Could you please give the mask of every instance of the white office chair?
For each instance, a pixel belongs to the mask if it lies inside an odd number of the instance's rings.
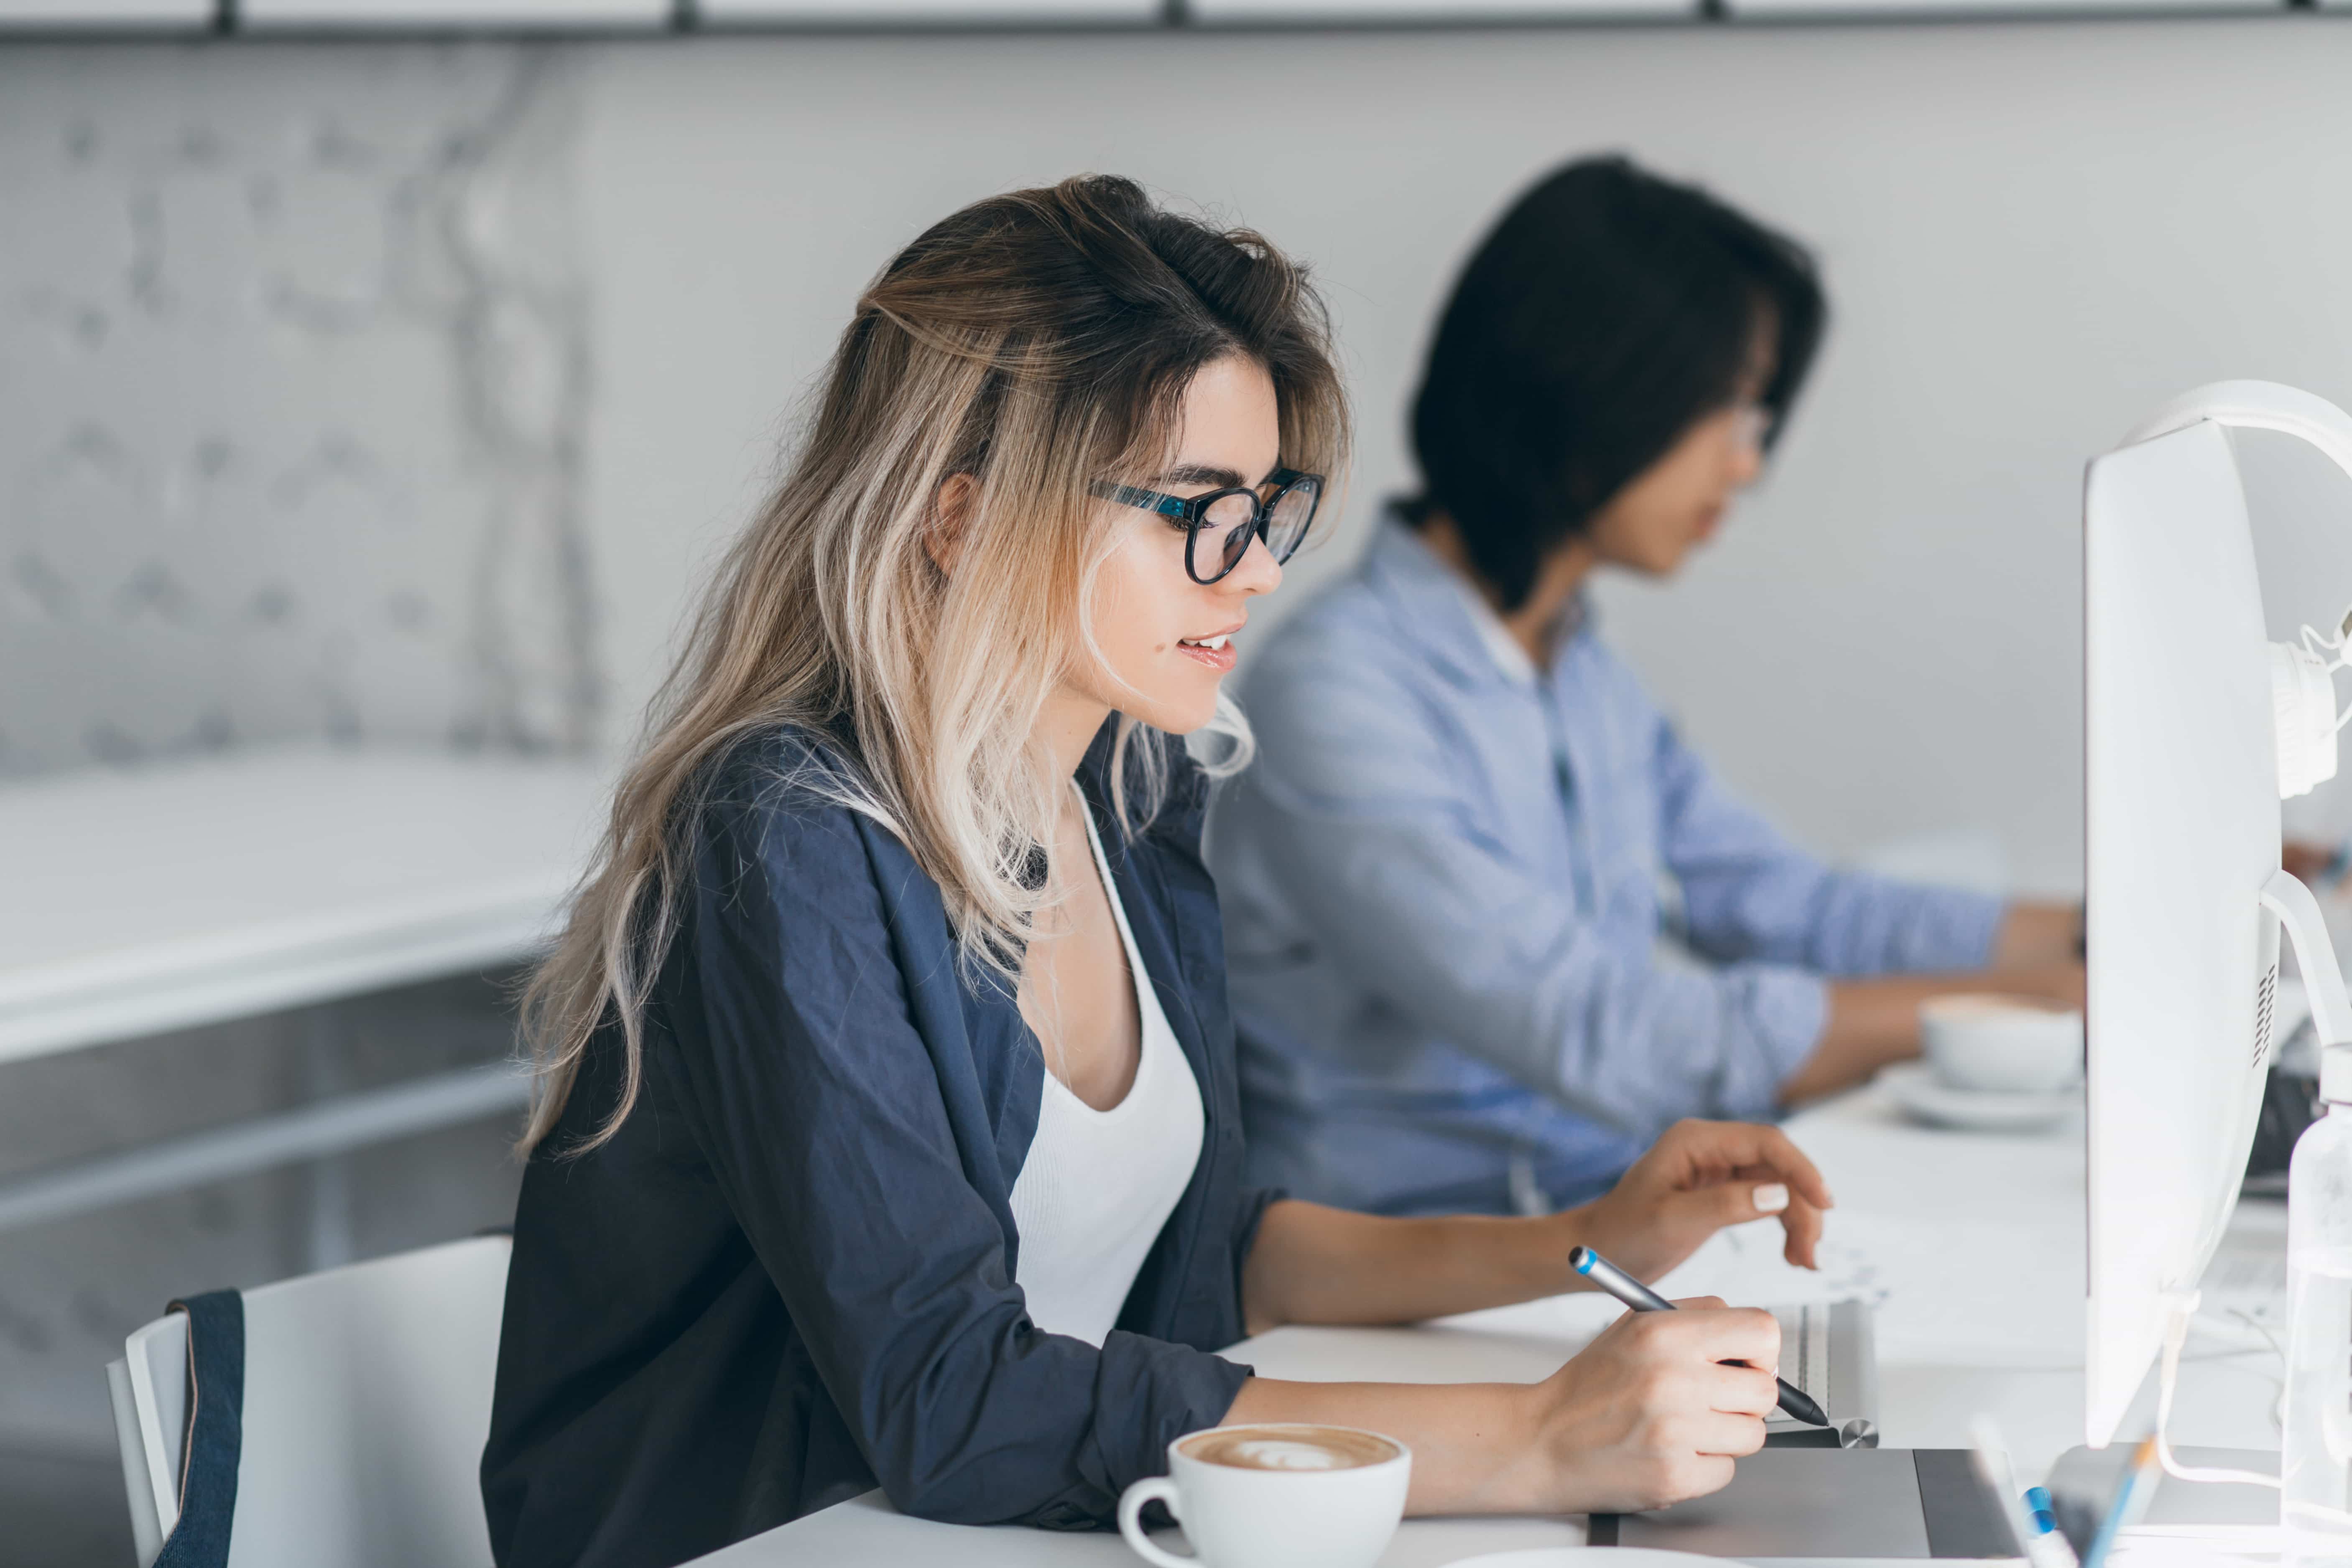
[[[510,1243],[505,1237],[483,1237],[330,1270],[243,1292],[246,1357],[230,1568],[493,1568],[477,1472],[488,1430]],[[179,1518],[182,1456],[188,1419],[189,1316],[175,1311],[133,1332],[123,1359],[107,1367],[140,1566],[150,1568]]]

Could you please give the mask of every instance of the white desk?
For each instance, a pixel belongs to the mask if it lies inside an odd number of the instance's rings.
[[[599,770],[574,761],[472,758],[432,752],[275,747],[122,773],[80,772],[0,788],[0,856],[8,894],[0,903],[0,1062],[219,1021],[511,962],[533,950],[583,860],[604,784]]]
[[[0,789],[0,1063],[314,1004],[520,961],[541,945],[590,848],[607,786],[602,767],[574,760],[461,756],[445,752],[283,746],[126,771],[71,773]],[[0,1228],[509,1110],[523,1100],[521,1079],[505,1068],[442,1075],[122,1154],[34,1173],[0,1186]]]
[[[1790,1269],[1778,1259],[1778,1228],[1769,1223],[1722,1235],[1663,1285],[1668,1294],[1719,1293],[1735,1301],[1772,1302],[1860,1294],[1877,1302],[1883,1438],[1889,1447],[1966,1447],[1969,1419],[1981,1411],[1999,1419],[2028,1478],[2037,1478],[2083,1435],[2083,1144],[2079,1121],[2046,1136],[2000,1137],[1927,1131],[1905,1122],[1879,1091],[1869,1089],[1794,1120],[1788,1130],[1822,1167],[1837,1198],[1819,1276]],[[1236,1346],[1231,1353],[1268,1375],[1303,1379],[1534,1381],[1549,1374],[1618,1310],[1604,1299],[1575,1295],[1396,1330],[1283,1329]],[[703,1558],[703,1568],[897,1568],[900,1565],[1107,1568],[1138,1562],[1116,1536],[944,1526],[896,1514],[877,1491]],[[2176,1443],[2273,1448],[2274,1360],[2261,1352],[2217,1352],[2194,1343],[2173,1423]],[[1570,1519],[1407,1521],[1382,1568],[1429,1568],[1478,1552],[1581,1542],[1581,1521]],[[2249,1212],[2241,1229],[2257,1238],[2274,1216]]]

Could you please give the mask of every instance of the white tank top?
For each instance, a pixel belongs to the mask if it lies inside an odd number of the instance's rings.
[[[1114,1325],[1145,1258],[1193,1175],[1204,1138],[1204,1117],[1198,1085],[1144,970],[1092,821],[1081,802],[1096,868],[1118,927],[1140,1018],[1140,1053],[1135,1079],[1120,1103],[1104,1111],[1090,1108],[1048,1070],[1044,1073],[1036,1132],[1009,1198],[1019,1237],[1016,1280],[1024,1292],[1030,1319],[1040,1328],[1099,1345]]]

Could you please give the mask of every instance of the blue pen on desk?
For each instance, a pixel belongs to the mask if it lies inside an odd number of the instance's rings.
[[[2155,1436],[2142,1440],[2125,1471],[2105,1515],[2081,1558],[2082,1568],[2102,1568],[2121,1531],[2136,1524],[2152,1501],[2161,1469],[2159,1450]]]
[[[1634,1311],[1674,1310],[1674,1304],[1660,1297],[1637,1279],[1588,1247],[1579,1246],[1570,1250],[1569,1260],[1573,1270]],[[1795,1420],[1825,1428],[1832,1424],[1812,1399],[1783,1379],[1777,1378],[1779,1407]]]
[[[1979,1415],[1971,1424],[1971,1463],[1976,1474],[1993,1502],[2018,1553],[2032,1568],[2078,1568],[2075,1553],[2063,1536],[2057,1532],[2046,1489],[2037,1487],[2020,1491],[2005,1443],[1990,1416]]]

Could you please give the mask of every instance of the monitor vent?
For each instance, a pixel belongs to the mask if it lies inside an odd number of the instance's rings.
[[[2273,963],[2267,968],[2259,984],[2251,1065],[2254,1071],[2263,1070],[2267,1060],[2273,1030],[2275,991],[2278,975],[2277,964]]]

